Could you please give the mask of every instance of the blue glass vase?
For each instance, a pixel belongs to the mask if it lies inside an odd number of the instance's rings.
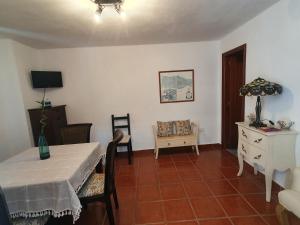
[[[38,144],[39,150],[40,159],[43,160],[50,158],[49,146],[48,146],[46,138],[44,134],[42,132],[39,136]]]

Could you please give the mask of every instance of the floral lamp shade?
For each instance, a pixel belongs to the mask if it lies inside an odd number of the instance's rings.
[[[271,82],[267,81],[264,79],[260,77],[256,79],[240,88],[240,95],[243,96],[257,96],[257,100],[255,109],[256,113],[256,120],[249,126],[253,126],[257,128],[266,126],[261,120],[261,103],[260,96],[273,95],[281,94],[282,92],[282,86],[276,83]]]
[[[259,78],[256,79],[240,88],[240,95],[243,96],[257,96],[274,95],[281,94],[282,92],[282,86],[276,83],[271,82],[267,81],[264,79],[259,77]]]

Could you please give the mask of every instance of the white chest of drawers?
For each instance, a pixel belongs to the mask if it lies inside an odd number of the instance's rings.
[[[292,130],[269,132],[264,132],[249,126],[245,123],[236,123],[238,126],[239,136],[238,147],[238,151],[239,169],[238,176],[241,176],[243,172],[243,166],[244,160],[248,163],[254,167],[254,173],[257,174],[257,170],[258,166],[262,167],[265,173],[266,191],[266,201],[270,202],[271,197],[272,181],[274,170],[283,171],[290,169],[291,171],[295,166],[295,147],[297,132]]]

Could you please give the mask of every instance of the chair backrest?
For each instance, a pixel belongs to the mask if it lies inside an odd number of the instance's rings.
[[[105,180],[104,193],[111,193],[111,192],[113,189],[115,180],[114,179],[114,175],[115,175],[114,171],[115,167],[115,158],[117,145],[123,137],[123,132],[119,129],[114,132],[114,137],[112,141],[108,144],[106,155],[105,170]]]
[[[6,201],[4,194],[4,193],[1,187],[0,188],[0,224],[3,225],[12,225],[8,209]]]
[[[113,115],[111,115],[112,123],[112,132],[114,136],[114,132],[118,129],[127,129],[128,135],[131,135],[130,120],[130,116],[128,112],[126,116],[121,116],[117,117]]]
[[[89,143],[90,141],[90,131],[92,124],[90,123],[84,123],[80,124],[72,124],[68,125],[65,127],[61,128],[61,138],[62,144],[70,144],[85,143]]]

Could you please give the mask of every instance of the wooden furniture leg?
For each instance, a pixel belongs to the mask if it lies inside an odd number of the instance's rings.
[[[197,155],[199,155],[199,153],[198,144],[195,145]]]
[[[243,172],[243,166],[244,164],[243,159],[243,155],[238,152],[238,158],[239,166],[239,170],[237,176],[241,176]]]
[[[156,148],[156,154],[155,158],[158,159],[159,149],[160,148]]]
[[[254,171],[254,174],[257,175],[258,174],[257,165],[255,163],[253,167]]]
[[[272,183],[273,173],[274,172],[273,169],[266,169],[265,172],[265,177],[266,193],[266,201],[269,202],[270,202],[271,198]]]
[[[280,204],[278,204],[276,208],[276,212],[277,218],[280,224],[281,225],[289,225],[288,216],[288,211]]]

